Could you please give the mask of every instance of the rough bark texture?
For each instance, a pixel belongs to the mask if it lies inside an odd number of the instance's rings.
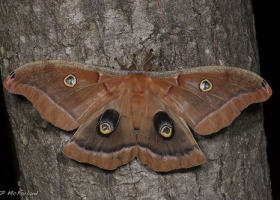
[[[163,63],[167,69],[173,69],[209,65],[219,65],[236,66],[259,72],[259,65],[252,8],[250,0],[220,1],[215,0],[207,1],[184,0],[179,1],[157,0],[126,0],[118,1],[66,0],[52,0],[30,1],[14,0],[0,2],[0,40],[2,80],[14,69],[20,65],[31,61],[47,59],[61,59],[79,61],[97,65],[118,67],[112,58],[117,57],[125,63],[129,63],[129,55],[136,53],[140,61],[148,49],[153,48],[155,55],[154,64]],[[31,199],[185,199],[272,199],[266,153],[266,140],[263,127],[262,105],[251,106],[229,127],[212,136],[204,137],[194,134],[208,161],[200,167],[163,174],[155,172],[136,160],[112,172],[103,170],[90,165],[78,163],[64,156],[61,151],[73,133],[63,131],[44,121],[26,99],[5,92],[6,102],[14,135],[21,175],[20,182],[22,191],[39,192],[34,196],[27,196]]]

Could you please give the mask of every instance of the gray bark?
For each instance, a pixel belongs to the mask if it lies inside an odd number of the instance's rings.
[[[14,69],[20,65],[36,60],[51,59],[73,60],[97,65],[118,67],[113,58],[117,57],[128,66],[131,54],[136,53],[141,61],[146,51],[153,47],[155,55],[154,66],[162,62],[167,69],[173,69],[211,65],[221,65],[242,67],[259,73],[259,65],[252,8],[250,0],[220,1],[200,1],[188,0],[182,1],[154,0],[94,1],[90,0],[58,1],[49,0],[31,1],[14,0],[0,2],[0,40],[2,81]],[[266,151],[266,139],[263,127],[263,118],[261,105],[249,106],[232,125],[211,136],[206,137],[194,135],[207,158],[207,162],[202,166],[163,174],[155,172],[136,159],[112,172],[103,170],[90,165],[78,163],[64,156],[61,151],[63,147],[69,140],[73,133],[60,130],[42,119],[28,100],[5,92],[6,103],[13,131],[20,168],[20,187],[22,191],[39,192],[33,196],[28,196],[29,199],[181,199],[271,199],[271,193]]]

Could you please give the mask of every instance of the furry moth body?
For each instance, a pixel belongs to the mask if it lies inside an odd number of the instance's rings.
[[[192,135],[188,127],[190,127],[199,134],[206,135],[216,132],[232,123],[242,110],[253,103],[266,101],[271,95],[272,91],[268,83],[255,73],[242,69],[233,67],[215,66],[201,67],[169,72],[150,72],[128,71],[110,72],[108,68],[89,66],[77,62],[58,60],[50,60],[48,61],[39,61],[26,64],[13,71],[4,82],[4,86],[9,92],[22,95],[31,101],[42,117],[54,125],[64,130],[71,130],[78,129],[71,140],[63,149],[65,155],[80,162],[89,163],[104,169],[112,170],[127,163],[136,157],[155,171],[168,171],[201,165],[206,159]],[[136,137],[133,129],[140,129]]]

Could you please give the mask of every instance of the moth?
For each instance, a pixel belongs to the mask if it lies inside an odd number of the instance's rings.
[[[164,172],[182,168],[188,168],[203,164],[206,159],[190,131],[189,127],[198,134],[205,135],[214,133],[231,124],[241,111],[251,104],[266,101],[272,94],[272,90],[266,81],[255,73],[237,67],[214,66],[198,67],[174,71],[166,71],[162,72],[148,71],[152,68],[151,60],[152,50],[147,56],[143,71],[137,71],[135,55],[131,66],[127,68],[116,59],[123,70],[111,70],[105,67],[93,66],[71,61],[57,60],[36,61],[24,65],[11,72],[4,82],[4,86],[9,92],[25,96],[34,106],[43,118],[55,126],[67,131],[77,129],[76,133],[64,148],[63,153],[70,158],[79,162],[88,163],[107,170],[113,170],[137,158],[155,171]]]

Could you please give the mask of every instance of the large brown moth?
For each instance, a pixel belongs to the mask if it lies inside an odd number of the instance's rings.
[[[13,71],[4,82],[4,86],[9,92],[22,95],[31,101],[42,117],[54,125],[64,130],[71,130],[78,129],[70,141],[63,149],[65,155],[77,161],[89,163],[104,169],[112,170],[131,161],[136,157],[155,171],[168,171],[183,168],[187,168],[203,164],[207,160],[195,140],[189,128],[190,127],[198,134],[206,135],[214,133],[231,124],[241,111],[251,104],[265,101],[272,95],[272,90],[265,80],[253,72],[235,67],[215,66],[198,67],[176,71],[156,72],[150,72],[151,66],[151,52],[150,52],[143,67],[145,71],[136,71],[135,56],[129,69],[121,71],[112,71],[105,67],[93,66],[71,61],[57,60],[38,61],[26,64]],[[126,69],[124,65],[118,62],[122,69]],[[136,135],[134,129],[139,129]]]

